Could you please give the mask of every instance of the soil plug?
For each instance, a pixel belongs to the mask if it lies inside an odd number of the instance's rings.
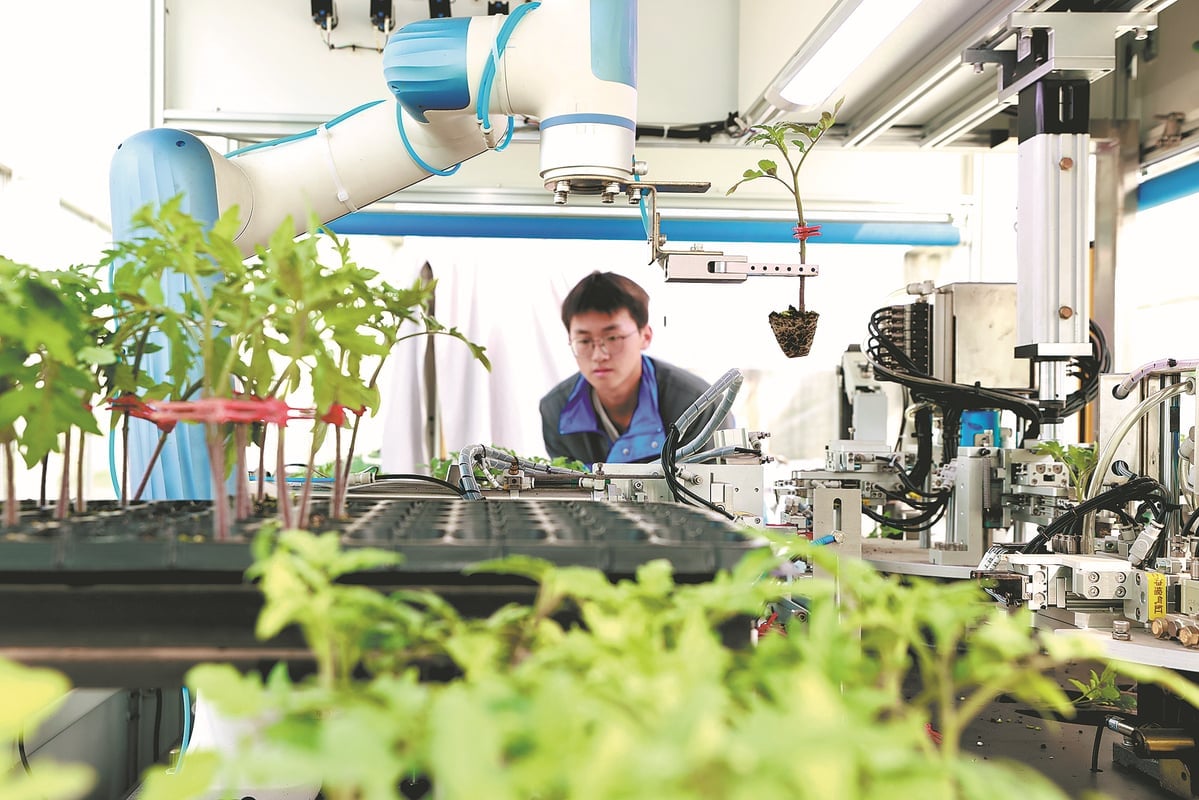
[[[777,342],[785,355],[790,358],[804,357],[809,354],[813,344],[819,313],[805,310],[805,276],[800,276],[799,306],[789,306],[787,310],[780,312],[769,312],[769,322]]]

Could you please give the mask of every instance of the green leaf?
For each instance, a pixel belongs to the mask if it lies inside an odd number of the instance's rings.
[[[66,765],[47,760],[39,760],[35,771],[30,775],[18,772],[11,773],[6,777],[0,777],[0,796],[7,800],[76,800],[85,796],[95,783],[95,776],[91,768],[83,765]]]
[[[261,679],[256,675],[243,676],[229,664],[201,664],[188,671],[186,682],[225,716],[242,719],[256,716],[262,713],[266,700]]]
[[[143,782],[138,795],[138,800],[197,800],[208,796],[217,776],[220,760],[217,753],[200,751],[187,754],[184,767],[175,771],[169,771],[160,766],[156,765],[148,769],[143,776]]]
[[[98,366],[112,364],[117,361],[117,354],[110,348],[91,346],[86,346],[78,351],[77,355],[78,359],[84,362]]]
[[[62,674],[48,669],[26,667],[4,660],[0,660],[0,709],[0,741],[15,741],[22,731],[34,729],[39,722],[49,716],[69,690],[70,684]]]

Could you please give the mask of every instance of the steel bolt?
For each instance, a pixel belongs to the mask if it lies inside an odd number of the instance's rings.
[[[1121,619],[1112,621],[1112,638],[1119,640],[1130,640],[1130,623],[1128,620]]]
[[[1100,592],[1099,587],[1095,586],[1090,586],[1086,592],[1088,597],[1095,598],[1099,596]]]

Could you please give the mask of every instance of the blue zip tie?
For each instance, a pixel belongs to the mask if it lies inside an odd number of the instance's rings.
[[[497,60],[504,50],[516,26],[526,14],[539,7],[541,2],[527,2],[520,5],[508,15],[494,41],[492,50],[489,54],[481,76],[476,104],[476,115],[484,133],[491,130],[489,115],[485,112],[489,105],[495,76],[498,66]],[[513,117],[508,115],[508,132],[503,142],[494,149],[501,150],[508,146],[513,128]]]

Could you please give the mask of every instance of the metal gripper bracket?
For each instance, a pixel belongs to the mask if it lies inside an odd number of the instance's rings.
[[[663,249],[667,239],[661,232],[661,219],[656,207],[656,196],[659,191],[706,191],[711,183],[657,183],[639,182],[630,185],[630,202],[636,204],[645,196],[649,205],[650,230],[649,237],[652,259],[662,266],[666,282],[717,283],[741,283],[752,275],[805,278],[819,276],[819,266],[810,264],[750,262],[746,256],[727,254],[697,246],[685,251]],[[702,185],[702,189],[679,188]]]
[[[663,181],[659,182],[635,180],[631,181],[601,176],[577,176],[572,179],[546,183],[553,192],[555,205],[565,205],[571,194],[600,195],[603,204],[613,204],[618,194],[624,194],[630,205],[639,206],[643,200],[648,203],[647,222],[652,261],[661,264],[667,282],[720,283],[740,283],[752,275],[807,278],[819,276],[819,266],[810,264],[748,262],[747,256],[731,255],[697,246],[685,251],[665,250],[666,238],[661,231],[661,222],[656,203],[657,193],[704,193],[711,187],[710,182]],[[639,162],[634,174],[644,174],[644,166]]]

